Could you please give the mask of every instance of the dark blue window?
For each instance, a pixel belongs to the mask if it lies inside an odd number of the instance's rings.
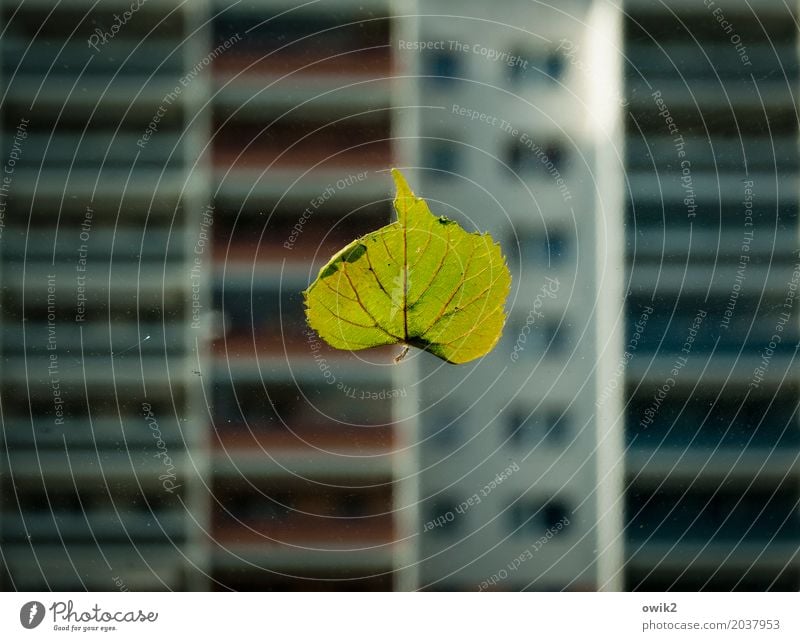
[[[457,155],[453,143],[435,141],[429,143],[427,151],[427,165],[432,169],[443,172],[443,178],[448,173],[456,173],[458,166]]]
[[[431,51],[426,58],[426,73],[429,82],[437,84],[442,84],[450,82],[459,75],[460,67],[459,61],[453,53],[446,51]]]
[[[552,266],[560,263],[566,258],[569,243],[566,235],[561,232],[547,230],[544,240],[544,262]]]
[[[519,535],[540,536],[548,532],[552,532],[552,538],[563,532],[570,526],[570,511],[565,502],[558,498],[554,498],[544,502],[539,501],[521,500],[513,504],[509,511],[510,524],[512,531]]]

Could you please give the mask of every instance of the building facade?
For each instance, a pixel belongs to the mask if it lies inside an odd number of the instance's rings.
[[[501,8],[478,3],[420,2],[414,35],[391,43],[405,56],[419,82],[412,104],[418,104],[417,161],[408,174],[435,214],[453,217],[469,230],[489,231],[506,252],[513,279],[508,322],[499,346],[479,362],[453,368],[423,354],[415,355],[419,390],[419,588],[447,590],[587,590],[620,588],[614,577],[622,562],[621,519],[622,455],[621,382],[608,386],[618,366],[622,339],[622,169],[620,104],[621,50],[619,13],[614,8],[588,2],[549,3],[505,2]]]
[[[627,199],[625,226],[627,275],[626,478],[626,536],[625,588],[631,590],[797,590],[800,585],[797,553],[800,530],[798,467],[798,317],[795,296],[798,279],[797,21],[796,6],[767,2],[630,2],[625,4],[625,60]]]

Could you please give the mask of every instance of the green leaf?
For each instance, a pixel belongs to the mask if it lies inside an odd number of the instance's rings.
[[[336,349],[357,350],[385,345],[402,344],[423,349],[451,363],[463,363],[486,355],[499,340],[506,317],[504,305],[510,289],[511,277],[501,250],[488,233],[468,233],[454,221],[433,215],[424,200],[414,196],[401,172],[392,169],[397,192],[393,203],[399,220],[351,242],[336,254],[320,271],[316,280],[304,293],[307,321],[320,337]]]

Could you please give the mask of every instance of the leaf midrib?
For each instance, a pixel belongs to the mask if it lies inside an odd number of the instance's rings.
[[[403,311],[404,333],[404,341],[407,343],[409,339],[408,330],[408,242],[408,228],[409,208],[407,207],[404,213],[402,224],[403,230]]]

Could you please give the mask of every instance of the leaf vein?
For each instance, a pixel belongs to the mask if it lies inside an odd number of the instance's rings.
[[[369,248],[365,253],[369,267],[369,271],[371,272],[373,277],[381,290],[386,296],[390,303],[392,302],[392,298],[388,291],[385,288],[379,278],[372,264],[369,254]]]
[[[339,313],[331,309],[326,305],[320,301],[320,305],[333,316],[336,320],[341,321],[353,326],[368,329],[377,329],[389,337],[395,340],[399,340],[399,338],[393,335],[378,324],[368,325],[356,322],[339,315]],[[347,342],[351,342],[349,338]]]
[[[391,334],[382,327],[374,316],[366,307],[362,301],[354,285],[346,267],[346,262],[342,262],[342,272],[345,276],[353,289],[356,296],[356,301],[361,308],[370,318],[375,324],[375,326],[385,333],[391,336]]]
[[[337,296],[349,301],[354,302],[359,302],[354,298],[352,298],[346,295],[339,290],[334,288],[328,281],[328,278],[322,278],[321,281],[325,284],[327,288]],[[351,285],[352,288],[352,282]]]
[[[429,291],[439,274],[447,259],[449,250],[451,250],[450,245],[450,232],[448,227],[447,234],[447,249],[443,252],[441,260],[435,270],[432,277],[426,286],[418,296],[412,305],[418,303],[423,296]],[[430,235],[429,240],[430,242]]]
[[[435,345],[440,346],[448,346],[471,335],[478,326],[481,325],[484,320],[499,310],[502,310],[503,305],[501,304],[492,309],[492,310],[483,316],[480,317],[467,332],[447,342],[443,343],[435,343]]]
[[[502,273],[484,289],[469,301],[465,303],[456,310],[452,310],[443,314],[439,320],[430,327],[428,331],[434,327],[439,322],[443,319],[448,317],[456,313],[463,312],[468,307],[477,302],[482,298],[499,282],[502,277]]]
[[[463,285],[463,281],[459,281],[458,285],[454,289],[450,296],[438,313],[434,320],[429,325],[420,335],[421,337],[426,335],[438,322],[455,296],[457,292],[461,290]],[[473,259],[477,252],[477,246],[473,245],[470,255],[465,263],[464,273],[466,274],[468,271]]]

